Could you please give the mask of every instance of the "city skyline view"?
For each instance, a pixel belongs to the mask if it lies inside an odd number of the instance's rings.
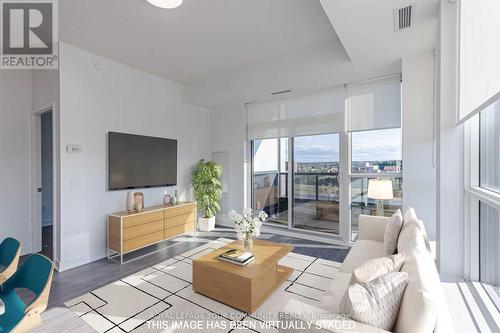
[[[357,132],[351,133],[352,141],[352,159],[353,165],[363,163],[376,163],[391,162],[390,165],[396,165],[398,161],[402,161],[401,150],[401,130],[398,128],[372,131]],[[339,134],[323,134],[325,135],[303,136],[294,138],[294,155],[295,163],[338,163],[340,154]],[[278,140],[281,140],[282,169],[288,157],[286,138],[281,139],[267,139],[254,141],[254,171],[278,170]]]

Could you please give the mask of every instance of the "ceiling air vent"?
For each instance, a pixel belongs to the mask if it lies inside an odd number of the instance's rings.
[[[415,5],[410,5],[398,9],[394,9],[394,28],[395,32],[396,32],[407,29],[411,27],[413,23],[414,6]]]

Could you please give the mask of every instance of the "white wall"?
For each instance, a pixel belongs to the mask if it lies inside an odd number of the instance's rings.
[[[190,185],[192,168],[199,159],[211,157],[211,136],[209,111],[183,102],[183,86],[129,67],[66,44],[60,43],[61,110],[60,114],[61,142],[61,256],[60,269],[65,270],[104,257],[106,244],[106,214],[125,210],[126,191],[107,192],[107,131],[114,131],[178,139],[178,189],[181,200],[191,199]],[[161,204],[165,188],[140,190],[145,194],[145,206]],[[69,154],[64,151],[69,144],[80,144],[84,150],[79,154]],[[173,192],[175,188],[168,188],[169,193]]]
[[[31,153],[30,149],[31,123],[31,97],[32,93],[31,78],[31,72],[26,70],[0,70],[0,203],[0,241],[6,237],[12,237],[18,239],[22,245],[22,254],[30,253],[32,245],[31,240],[31,193],[30,188],[31,176],[30,159]]]
[[[434,83],[435,79],[434,66],[434,52],[431,51],[402,58],[402,70],[403,84],[402,93],[403,113],[402,122],[403,176],[404,180],[403,189],[403,210],[411,206],[416,210],[418,217],[424,221],[428,237],[434,240],[436,236],[436,177],[434,109]]]
[[[229,175],[229,211],[233,209],[241,212],[245,205],[245,170],[244,172],[245,158],[246,130],[246,117],[245,108],[243,103],[237,103],[217,108],[211,110],[212,124],[212,152],[228,152],[230,171],[225,170]],[[217,219],[217,223],[222,224],[228,221],[221,217]]]
[[[452,3],[448,1],[441,1],[439,65],[439,111],[438,160],[437,236],[437,250],[440,273],[446,275],[463,276],[463,262],[464,252],[463,193],[464,189],[463,182],[462,127],[456,125],[458,104],[458,76],[457,72],[458,64],[458,2]]]

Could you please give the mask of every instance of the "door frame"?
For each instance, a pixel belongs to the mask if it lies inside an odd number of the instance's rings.
[[[342,244],[351,244],[351,199],[350,176],[349,172],[351,160],[351,143],[349,134],[345,131],[318,134],[316,135],[333,134],[339,134],[339,169],[338,178],[340,195],[339,200],[339,234],[335,234],[294,227],[293,222],[294,214],[293,210],[294,196],[294,178],[293,165],[295,160],[294,151],[294,141],[296,137],[307,136],[315,136],[311,135],[287,136],[279,138],[273,138],[278,140],[278,149],[281,147],[279,140],[283,138],[288,138],[288,180],[287,184],[288,198],[288,221],[287,225],[282,225],[274,223],[264,222],[265,226],[284,229],[299,232],[306,235],[308,234],[313,236],[324,237]],[[255,204],[253,188],[254,180],[254,171],[253,167],[254,161],[254,157],[253,153],[254,147],[254,141],[260,139],[248,139],[245,146],[248,147],[247,157],[249,162],[249,171],[246,175],[249,181],[245,182],[248,187],[250,202],[246,206],[255,209]]]
[[[36,253],[42,251],[42,195],[38,190],[42,185],[41,162],[41,116],[46,113],[52,112],[52,136],[53,156],[52,154],[53,166],[52,172],[53,178],[53,211],[52,215],[53,223],[53,246],[52,261],[58,262],[56,254],[58,253],[58,239],[56,236],[59,230],[58,217],[58,196],[59,190],[57,186],[57,159],[58,153],[56,143],[57,120],[56,113],[56,103],[52,102],[40,108],[32,110],[31,123],[31,142],[32,146],[31,153],[31,186],[32,216],[31,231],[32,253]]]

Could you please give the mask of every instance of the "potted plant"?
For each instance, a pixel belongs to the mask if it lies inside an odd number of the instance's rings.
[[[199,228],[202,231],[212,231],[215,227],[215,215],[220,209],[220,203],[222,192],[222,186],[219,179],[222,173],[222,168],[219,164],[209,161],[207,162],[203,159],[198,162],[193,173],[192,183],[194,191],[194,195],[198,208],[202,215],[198,220]]]

